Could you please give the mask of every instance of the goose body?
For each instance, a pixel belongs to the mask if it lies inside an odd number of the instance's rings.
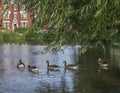
[[[103,67],[107,67],[108,65],[108,64],[104,59],[103,61],[100,57],[98,60],[98,64]]]
[[[45,62],[47,63],[47,68],[48,70],[59,71],[59,66],[54,64],[53,65],[49,65],[49,61]]]
[[[78,69],[78,66],[74,64],[68,64],[68,66],[66,61],[62,62],[65,64],[64,67],[65,69],[74,70]]]
[[[17,64],[17,68],[25,68],[25,64],[21,61],[23,60],[19,60],[19,63]]]
[[[32,72],[38,72],[39,69],[37,68],[39,67],[33,66],[28,65],[28,70]]]

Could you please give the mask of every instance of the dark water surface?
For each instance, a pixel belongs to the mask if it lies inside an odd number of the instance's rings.
[[[49,53],[41,55],[34,54],[35,51],[43,50],[46,46],[40,46],[20,45],[1,45],[0,48],[0,93],[120,93],[120,50],[115,51],[117,50],[112,49],[111,51],[111,55],[109,61],[110,66],[108,70],[105,70],[98,66],[97,62],[98,56],[96,53],[92,52],[88,53],[83,56],[78,55],[78,48],[74,47],[69,47],[65,46],[63,47],[64,53],[60,51],[56,54]],[[64,70],[64,66],[63,61],[66,60],[68,64],[69,63],[74,63],[78,65],[79,69],[75,71]],[[47,71],[47,66],[46,61],[49,60],[51,65],[52,64],[56,64],[60,66],[60,71]],[[39,67],[39,72],[38,74],[32,73],[28,71],[27,65],[35,65]],[[19,59],[23,59],[21,60],[26,64],[26,68],[22,71],[17,69],[16,66],[19,61]],[[66,47],[68,48],[64,49]]]

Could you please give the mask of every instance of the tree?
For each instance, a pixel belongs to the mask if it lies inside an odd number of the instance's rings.
[[[112,37],[119,37],[120,32],[119,28],[120,22],[120,0],[56,0],[32,0],[30,3],[30,0],[26,0],[25,3],[27,6],[28,8],[29,6],[28,10],[32,10],[30,11],[34,12],[37,5],[38,6],[40,7],[37,7],[38,12],[36,12],[37,17],[36,15],[35,23],[33,26],[34,29],[39,30],[44,24],[48,24],[51,29],[51,33],[55,33],[54,36],[53,42],[51,42],[50,46],[54,46],[54,44],[58,48],[65,43],[73,45],[80,44],[82,47],[82,52],[84,52],[92,46],[94,48],[98,47],[102,47],[103,50],[106,50],[107,46],[116,42],[117,41],[118,43],[118,40],[116,40]],[[71,29],[69,32],[69,28],[71,27]]]

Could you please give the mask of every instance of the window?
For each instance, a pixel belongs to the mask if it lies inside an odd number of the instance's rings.
[[[4,23],[4,27],[9,29],[9,24],[10,23],[6,22]]]
[[[17,8],[17,5],[14,5],[14,10],[18,9]]]
[[[17,18],[17,14],[18,13],[14,12],[14,18]]]
[[[24,17],[23,13],[21,13],[21,19],[25,18]]]
[[[22,5],[22,10],[25,10],[25,5]]]
[[[23,26],[26,27],[26,23],[24,22],[23,21]]]
[[[23,19],[27,18],[27,13],[26,12],[22,12],[21,15],[21,19]]]
[[[27,27],[27,22],[21,22],[21,26],[23,27]]]
[[[14,29],[17,28],[17,24],[14,24]]]

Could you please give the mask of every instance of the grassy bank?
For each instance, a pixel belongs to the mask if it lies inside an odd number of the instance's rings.
[[[24,44],[27,43],[25,44],[39,45],[37,44],[42,45],[46,44],[46,42],[43,37],[43,34],[42,33],[38,33],[32,32],[33,33],[27,32],[23,33],[13,32],[12,33],[8,32],[0,32],[0,44],[6,44],[10,43],[19,44]]]
[[[18,33],[14,33],[6,32],[0,32],[0,44],[14,43],[16,44],[19,43],[24,43],[25,41],[25,36]]]

